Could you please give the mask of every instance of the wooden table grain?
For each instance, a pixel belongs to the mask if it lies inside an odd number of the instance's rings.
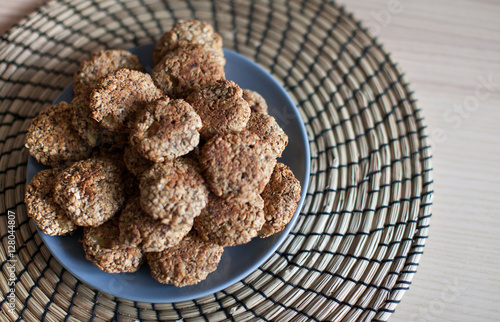
[[[435,193],[429,240],[410,289],[406,294],[390,321],[500,321],[500,103],[500,1],[484,0],[419,0],[342,0],[341,3],[367,26],[405,73],[428,125],[428,134],[432,140]],[[46,1],[42,0],[0,0],[0,34]]]

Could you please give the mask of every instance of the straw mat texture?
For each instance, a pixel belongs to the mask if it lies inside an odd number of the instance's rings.
[[[431,153],[423,119],[402,73],[384,50],[349,13],[331,1],[321,0],[295,1],[273,0],[241,1],[172,1],[140,0],[122,1],[74,0],[70,1],[51,1],[29,16],[3,36],[0,45],[0,257],[2,261],[0,279],[2,315],[8,320],[45,321],[108,320],[270,321],[387,320],[408,289],[418,265],[428,233],[433,191]],[[218,293],[191,301],[163,304],[133,302],[115,298],[92,289],[65,270],[43,244],[31,220],[27,218],[23,201],[28,153],[23,146],[26,130],[31,120],[45,105],[50,104],[71,81],[80,61],[93,51],[105,48],[129,48],[154,42],[178,20],[192,17],[208,21],[223,37],[225,47],[236,51],[255,61],[271,73],[286,89],[298,107],[309,137],[311,153],[311,173],[307,198],[296,225],[281,247],[267,262],[245,279]],[[8,312],[11,294],[15,308],[14,313]]]

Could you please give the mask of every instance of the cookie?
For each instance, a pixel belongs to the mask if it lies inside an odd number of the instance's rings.
[[[247,130],[251,131],[259,136],[262,142],[269,145],[271,149],[276,157],[281,157],[283,152],[286,147],[288,143],[288,137],[284,131],[277,123],[274,117],[270,115],[255,112],[251,114],[251,115],[249,120],[247,124]]]
[[[190,104],[180,99],[162,98],[148,104],[131,125],[130,141],[133,146],[142,156],[151,161],[156,162],[162,162],[166,160],[172,160],[188,153],[198,145],[200,136],[199,131],[202,125],[201,119],[191,106]]]
[[[70,220],[63,210],[55,201],[53,192],[56,177],[59,172],[59,169],[47,169],[39,172],[32,178],[31,182],[27,185],[25,193],[25,202],[27,211],[27,215],[33,219],[40,230],[49,235],[53,236],[57,236],[69,234],[76,230],[77,226]]]
[[[90,261],[100,269],[109,273],[136,272],[143,262],[143,254],[139,247],[123,245],[119,243],[119,233],[118,216],[103,224],[97,227],[85,227],[83,231],[83,237],[81,240],[86,257]]]
[[[159,220],[163,223],[175,227],[189,222],[200,213],[205,206],[208,199],[208,190],[202,177],[193,166],[180,160],[177,160],[173,162],[157,163],[150,169],[142,174],[140,178],[141,206],[145,212],[155,219]]]
[[[212,26],[205,22],[193,19],[185,21],[180,21],[173,26],[171,30],[163,34],[155,46],[153,53],[153,60],[155,64],[161,61],[164,56],[170,51],[177,49],[179,47],[184,47],[188,45],[198,44],[206,47],[219,53],[222,58],[223,56],[222,41],[222,37],[214,31]]]
[[[270,147],[262,142],[256,134],[246,130],[235,133],[217,134],[202,147],[199,159],[199,163],[211,191],[218,196],[232,197],[241,199],[252,198],[254,194],[260,194],[268,182],[273,170],[276,160]]]
[[[266,101],[258,92],[251,90],[247,89],[243,89],[243,97],[247,102],[252,112],[260,113],[264,114],[268,114],[268,106]]]
[[[55,200],[66,212],[69,218],[78,226],[99,226],[108,220],[120,210],[125,200],[123,177],[123,173],[119,166],[109,159],[99,158],[91,158],[74,163],[71,167],[65,169],[56,177],[55,190]]]
[[[91,152],[91,147],[82,140],[78,133],[72,128],[70,106],[67,102],[61,102],[55,105],[46,107],[32,121],[28,128],[25,141],[25,145],[29,152],[38,162],[48,166],[55,167],[63,165],[68,165],[74,162],[88,157]]]
[[[251,111],[246,100],[243,97],[243,92],[241,88],[232,81],[226,80],[221,80],[214,83],[201,86],[198,90],[194,91],[184,99],[189,102],[201,118],[202,122],[202,127],[200,131],[201,136],[204,140],[208,140],[216,134],[221,132],[240,131],[244,129],[250,117]]]
[[[211,194],[207,205],[199,216],[194,219],[194,228],[204,240],[211,241],[223,246],[230,246],[239,245],[247,243],[253,238],[257,236],[265,221],[264,212],[264,202],[260,196],[254,195],[253,199],[247,201],[243,201],[233,198],[221,198]]]
[[[123,160],[126,166],[127,170],[135,176],[138,177],[144,172],[149,169],[154,165],[154,162],[147,159],[142,156],[137,150],[138,149],[133,148],[129,145],[124,148]]]
[[[223,253],[223,247],[209,241],[205,241],[194,233],[190,233],[177,245],[162,252],[150,253],[147,254],[147,259],[151,272],[152,277],[162,284],[170,284],[179,287],[196,284],[206,279],[207,275],[216,270]]]
[[[121,69],[113,73],[107,75],[96,82],[95,87],[91,92],[90,97],[90,103],[91,117],[102,125],[101,126],[113,132],[118,132],[127,131],[127,122],[134,112],[147,103],[162,96],[162,92],[156,87],[149,74],[143,73],[139,71],[126,69]]]
[[[297,205],[301,197],[301,186],[299,181],[294,175],[289,167],[282,163],[278,162],[275,167],[270,180],[261,195],[264,201],[265,222],[262,228],[259,232],[259,237],[267,237],[284,229],[293,216],[297,208]]]
[[[201,85],[208,84],[225,78],[223,59],[221,60],[220,54],[212,50],[208,50],[205,46],[197,44],[198,45],[190,45],[183,47],[178,47],[174,50],[167,53],[160,62],[154,66],[152,73],[152,77],[157,87],[161,89],[165,95],[174,98],[183,98],[190,92]]]
[[[137,196],[129,201],[121,213],[119,222],[120,232],[120,239],[122,244],[140,247],[143,252],[160,252],[167,248],[175,246],[188,234],[192,227],[194,219],[190,219],[183,223],[178,225],[166,225],[144,213],[140,205],[140,200]]]
[[[81,63],[77,71],[74,76],[73,83],[73,89],[76,95],[91,88],[92,88],[94,83],[99,79],[122,68],[125,68],[133,70],[143,71],[143,67],[139,61],[137,56],[125,50],[113,49],[103,50],[93,53]]]

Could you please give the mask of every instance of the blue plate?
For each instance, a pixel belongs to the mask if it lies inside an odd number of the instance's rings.
[[[265,98],[269,107],[269,113],[274,116],[289,138],[289,143],[280,161],[289,166],[302,184],[302,195],[296,212],[291,221],[283,231],[267,238],[255,238],[248,244],[231,247],[226,247],[220,263],[216,271],[208,275],[207,279],[194,286],[178,287],[160,284],[150,276],[149,268],[146,264],[136,273],[111,274],[102,271],[85,259],[85,255],[81,245],[78,241],[81,235],[58,237],[49,236],[39,231],[45,244],[56,258],[66,269],[83,282],[98,290],[120,298],[136,301],[159,303],[176,302],[195,299],[221,290],[241,280],[255,270],[271,256],[283,241],[296,221],[305,198],[309,176],[310,154],[305,128],[295,105],[281,85],[262,68],[250,60],[230,50],[225,50],[226,66],[226,78],[232,80],[241,87],[257,91]],[[130,50],[139,57],[147,71],[151,71],[153,44],[135,48]],[[28,181],[44,167],[36,162],[31,156],[28,163]],[[69,102],[73,97],[72,86],[68,86],[54,102],[65,101]]]

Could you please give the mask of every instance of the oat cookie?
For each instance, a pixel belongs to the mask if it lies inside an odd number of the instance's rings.
[[[122,244],[140,247],[143,252],[160,252],[167,248],[175,246],[188,234],[192,227],[193,223],[193,219],[188,220],[184,223],[175,226],[162,224],[160,220],[154,219],[142,210],[139,197],[135,197],[129,201],[121,213],[119,222],[120,232],[120,239]]]
[[[124,192],[123,173],[119,166],[109,159],[99,158],[89,158],[75,163],[71,166],[60,173],[56,178],[55,191],[55,201],[63,208],[70,219],[78,226],[97,226],[103,224],[120,210],[124,202],[125,197]]]
[[[118,217],[113,217],[111,220],[97,227],[85,227],[82,240],[81,240],[87,259],[103,271],[110,273],[133,272],[137,271],[143,262],[143,254],[139,247],[131,246],[127,246],[119,243],[119,232]]]
[[[135,176],[138,177],[144,172],[149,169],[154,165],[154,162],[146,159],[136,150],[138,149],[133,148],[129,145],[124,148],[124,152],[123,157],[127,170]]]
[[[212,242],[203,240],[194,233],[189,233],[178,245],[160,252],[147,254],[147,260],[151,270],[152,277],[161,283],[174,285],[178,287],[197,284],[201,281],[206,279],[207,275],[216,270],[223,253],[223,247]]]
[[[191,221],[194,217],[198,216],[201,211],[205,206],[208,198],[208,190],[205,185],[203,178],[190,164],[179,159],[172,162],[157,163],[150,169],[142,174],[140,178],[141,205],[145,212],[155,219],[161,220],[164,224],[175,226],[181,225]]]
[[[161,60],[168,52],[184,46],[195,44],[203,45],[219,53],[223,58],[222,37],[214,31],[212,26],[205,22],[193,19],[185,21],[180,21],[173,26],[171,30],[163,34],[157,43],[153,52],[153,59],[155,64],[161,61]]]
[[[247,89],[243,89],[243,97],[247,102],[252,112],[262,113],[263,114],[268,114],[268,108],[266,100],[257,92],[252,90]]]
[[[276,162],[276,158],[267,144],[263,144],[259,137],[254,133],[245,130],[240,132],[234,133],[219,134],[215,136],[202,147],[199,162],[205,178],[212,192],[219,196],[235,197],[243,199],[248,198],[252,198],[254,194],[260,194],[269,180]]]
[[[125,50],[113,49],[103,50],[93,53],[81,63],[77,71],[74,76],[73,87],[75,94],[78,94],[92,87],[95,82],[99,79],[122,68],[127,68],[133,70],[143,71],[143,67],[139,61],[137,56]]]
[[[260,196],[254,195],[253,199],[247,201],[243,201],[232,198],[220,198],[210,193],[208,204],[199,216],[194,219],[194,227],[203,239],[212,241],[222,246],[233,246],[248,243],[252,238],[257,236],[265,221],[264,212],[264,202]]]
[[[85,143],[71,125],[71,118],[70,105],[65,102],[61,102],[55,105],[47,107],[40,112],[38,116],[34,118],[28,128],[25,141],[25,145],[31,155],[40,163],[50,166],[55,167],[63,165],[68,165],[75,161],[87,158],[91,152],[91,147]]]
[[[105,128],[113,132],[127,131],[126,124],[133,112],[147,103],[162,96],[161,92],[154,84],[150,75],[139,71],[126,69],[125,68],[112,73],[97,81],[90,95],[90,103],[91,117],[98,122]]]
[[[152,77],[157,87],[161,89],[165,95],[175,98],[182,98],[194,88],[204,84],[209,84],[221,79],[225,79],[224,66],[223,61],[221,61],[220,54],[212,50],[208,50],[204,45],[189,45],[184,47],[180,47],[167,53],[160,62],[154,66],[152,73]]]
[[[59,169],[47,169],[41,171],[36,174],[26,188],[25,196],[25,200],[27,211],[27,216],[33,218],[38,227],[46,234],[53,236],[67,235],[77,229],[76,225],[71,221],[60,206],[55,202],[53,192],[56,177],[59,172]]]
[[[186,101],[190,103],[201,118],[202,122],[202,126],[200,133],[203,139],[208,140],[216,134],[221,132],[240,131],[244,129],[250,117],[251,111],[246,101],[243,97],[243,92],[241,88],[232,81],[226,80],[221,80],[214,83],[201,86],[198,90],[194,91],[186,97]]]
[[[130,142],[139,152],[143,156],[147,159],[156,162],[162,162],[166,160],[172,160],[188,153],[198,145],[200,136],[199,131],[202,125],[201,119],[191,106],[191,105],[181,99],[171,99],[164,97],[148,104],[131,125],[131,129]]]
[[[288,166],[282,163],[278,162],[275,167],[270,180],[261,195],[264,201],[265,224],[259,232],[259,237],[267,237],[284,229],[293,216],[297,208],[297,205],[301,197],[301,187],[300,183]]]
[[[248,124],[247,122],[247,129],[252,132],[258,135],[262,141],[270,146],[273,152],[276,157],[281,157],[282,153],[287,145],[288,143],[288,137],[281,127],[277,123],[274,117],[270,115],[255,112],[251,114]]]

